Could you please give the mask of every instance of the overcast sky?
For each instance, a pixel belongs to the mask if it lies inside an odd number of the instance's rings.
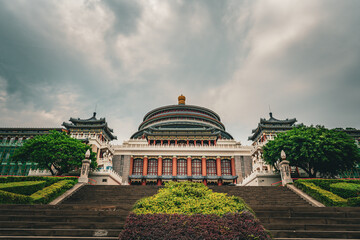
[[[198,1],[148,1],[50,0],[24,1],[16,0],[0,0],[0,126],[39,127],[59,127],[71,117],[90,118],[96,106],[97,117],[105,117],[121,143],[135,133],[146,112],[160,106],[177,104],[177,98],[181,93],[187,97],[186,103],[210,108],[219,114],[228,132],[245,145],[249,145],[247,138],[256,127],[260,118],[268,118],[269,105],[275,118],[281,119],[297,117],[298,123],[324,125],[329,128],[340,127],[360,127],[360,0],[322,0],[230,1],[206,0]]]

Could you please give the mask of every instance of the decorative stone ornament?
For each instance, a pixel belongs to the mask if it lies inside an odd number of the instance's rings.
[[[90,152],[88,149],[87,152],[85,154],[85,158],[86,159],[82,160],[82,164],[80,176],[78,182],[81,183],[88,183],[88,176],[90,171],[90,167],[91,161],[89,158],[90,158]]]

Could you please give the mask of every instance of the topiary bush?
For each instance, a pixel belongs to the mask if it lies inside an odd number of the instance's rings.
[[[214,192],[203,184],[202,183],[186,182],[167,182],[164,188],[160,189],[156,195],[144,198],[140,200],[134,205],[133,212],[137,214],[147,214],[162,213],[175,214],[175,213],[191,215],[200,213],[205,214],[215,214],[220,216],[229,213],[241,212],[245,210],[253,212],[245,203],[241,198],[233,196],[228,196],[224,193],[218,193]]]
[[[256,218],[248,211],[245,211],[241,213],[231,213],[220,216],[215,214],[196,214],[192,215],[176,214],[144,214],[138,215],[133,213],[128,216],[124,228],[119,237],[119,239],[125,240],[134,239],[145,239],[150,240],[169,239],[173,240],[198,239],[214,239],[225,240],[229,239],[254,240],[267,240],[271,238]]]
[[[20,204],[28,204],[33,202],[31,201],[33,201],[31,197],[25,195],[8,192],[0,190],[0,203],[3,204],[11,204],[15,203]]]
[[[119,239],[175,239],[219,239],[266,240],[271,239],[270,235],[255,217],[250,207],[248,207],[242,199],[234,196],[228,196],[223,193],[216,193],[201,183],[185,182],[168,182],[156,195],[139,200],[134,206],[132,212],[128,217],[124,229],[120,234]]]

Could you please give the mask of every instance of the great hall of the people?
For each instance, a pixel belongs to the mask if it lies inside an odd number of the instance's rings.
[[[188,181],[201,182],[207,185],[220,185],[231,184],[259,186],[271,184],[280,180],[279,174],[262,160],[262,147],[268,140],[273,140],[277,133],[289,130],[295,126],[296,119],[277,120],[271,113],[268,119],[261,118],[255,129],[253,129],[249,138],[252,142],[252,146],[244,146],[233,138],[226,130],[218,114],[211,110],[203,107],[186,104],[185,96],[180,95],[178,99],[178,104],[159,107],[148,112],[134,134],[120,145],[112,145],[111,143],[116,137],[104,118],[97,118],[95,112],[90,119],[70,118],[69,122],[63,122],[63,128],[0,128],[0,175],[49,175],[48,171],[37,169],[36,164],[32,163],[21,164],[12,162],[11,156],[15,149],[21,146],[24,141],[37,135],[49,133],[50,130],[65,131],[72,137],[83,141],[92,146],[92,150],[97,154],[97,161],[99,169],[89,174],[94,184],[122,184],[146,185],[153,184],[160,185],[167,181]],[[358,144],[360,137],[360,130],[348,128],[339,130],[347,132]],[[294,174],[301,176],[302,172],[293,168]]]

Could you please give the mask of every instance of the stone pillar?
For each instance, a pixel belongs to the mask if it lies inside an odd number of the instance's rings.
[[[187,147],[189,144],[189,140],[187,140]]]
[[[132,175],[133,173],[133,168],[134,160],[132,155],[130,158],[130,168],[129,175]]]
[[[162,156],[159,156],[158,159],[158,176],[159,178],[162,174]],[[157,185],[161,185],[161,179],[158,179]]]
[[[88,176],[90,171],[90,167],[91,161],[89,158],[90,158],[90,152],[88,149],[85,154],[85,158],[86,159],[82,160],[82,164],[80,176],[78,180],[79,183],[88,183]]]
[[[201,163],[202,169],[202,176],[206,177],[205,176],[207,175],[206,170],[206,157],[204,156],[202,156],[202,165]],[[203,181],[203,182],[206,187],[207,183],[206,179],[203,180]]]
[[[203,146],[203,140],[201,140],[201,146]]]
[[[161,140],[160,143],[161,147],[163,144],[163,140]]]
[[[191,156],[188,156],[187,159],[187,176],[192,176],[192,165],[191,167],[192,160]]]
[[[282,185],[284,186],[289,183],[293,183],[293,181],[291,177],[291,173],[289,163],[290,162],[286,160],[286,155],[284,151],[282,149],[281,153],[281,157],[282,161],[279,163],[277,163],[277,166],[280,172],[282,181]]]
[[[172,163],[173,172],[172,170],[173,176],[175,176],[177,175],[177,157],[175,156],[173,156],[173,165]]]
[[[236,176],[235,167],[235,160],[233,155],[231,158],[231,172],[232,176]],[[237,183],[235,178],[234,183],[236,184]]]

